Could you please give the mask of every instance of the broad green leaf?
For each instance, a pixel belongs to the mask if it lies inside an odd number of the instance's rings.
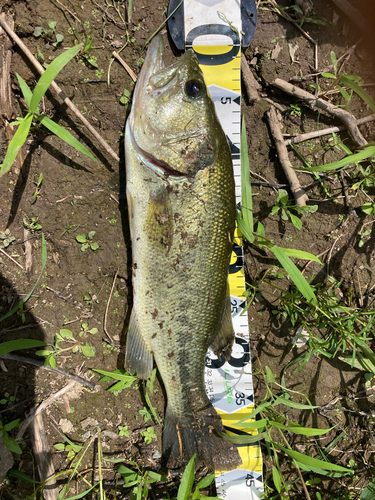
[[[13,469],[12,469],[8,471],[8,475],[29,483],[36,484],[40,484],[40,482],[35,480],[23,473],[17,470]]]
[[[177,496],[177,500],[188,500],[191,494],[192,488],[194,481],[194,473],[195,459],[196,455],[194,454],[187,465],[182,477]]]
[[[87,239],[86,241],[86,237],[83,233],[83,235],[77,235],[76,237],[76,241],[80,243],[86,243]]]
[[[30,339],[17,339],[19,340],[8,341],[0,344],[0,357],[6,354],[17,350],[28,349],[43,346],[50,345],[47,343],[42,341]]]
[[[285,252],[279,247],[273,245],[270,249],[275,255],[278,260],[290,277],[295,285],[306,299],[316,305],[317,301],[313,290],[298,268],[295,265],[289,258]]]
[[[56,450],[61,451],[65,450],[66,445],[63,443],[58,443],[53,445]]]
[[[16,419],[4,425],[4,427],[5,431],[9,432],[11,430],[15,428],[19,425],[19,420],[21,419]]]
[[[269,383],[275,382],[275,378],[274,375],[271,370],[268,366],[265,367],[266,373],[266,382]]]
[[[353,163],[359,162],[371,157],[375,155],[375,146],[371,146],[366,148],[355,154],[350,155],[346,157],[341,160],[331,163],[325,165],[307,168],[302,169],[311,172],[322,172],[339,169],[347,166]]]
[[[87,357],[93,357],[95,356],[95,352],[94,348],[88,345],[82,345],[81,347],[82,351],[82,354]]]
[[[21,122],[9,144],[5,158],[2,166],[0,170],[0,178],[11,169],[11,167],[18,153],[25,142],[29,132],[31,125],[33,117],[32,113],[28,112],[27,114]]]
[[[153,480],[149,482],[160,481],[164,481],[162,482],[168,481],[168,478],[163,475],[152,471],[148,471],[148,476]]]
[[[344,88],[339,86],[338,84],[337,86],[341,94],[344,98],[345,100],[349,102],[351,100],[351,96],[348,93]]]
[[[279,247],[287,256],[299,259],[307,260],[311,260],[316,262],[322,265],[322,263],[319,258],[315,256],[315,255],[308,252],[302,251],[300,250],[281,247]]]
[[[199,489],[204,489],[211,485],[215,478],[215,474],[212,474],[205,477],[197,484],[196,488]]]
[[[361,210],[367,214],[369,215],[373,215],[375,212],[375,204],[373,203],[365,203],[365,204],[361,206]]]
[[[337,77],[331,73],[323,72],[322,75],[324,77],[334,79]]]
[[[250,238],[249,241],[254,242],[253,229],[253,216],[252,195],[252,191],[250,177],[248,150],[245,121],[244,116],[242,117],[241,138],[241,196],[242,216],[244,223],[247,227]]]
[[[337,72],[337,59],[336,55],[334,51],[331,51],[330,54],[330,56],[334,71],[335,75]]]
[[[257,442],[262,439],[264,439],[267,435],[267,433],[262,433],[254,435],[230,435],[225,432],[217,431],[220,436],[227,441],[234,444],[249,444]]]
[[[286,453],[286,454],[306,467],[310,467],[319,468],[325,470],[329,470],[343,472],[350,474],[353,474],[353,471],[344,467],[311,457],[296,451],[285,448],[278,444],[274,442],[274,446],[280,449]]]
[[[4,433],[3,436],[5,446],[11,451],[18,454],[22,454],[23,453],[22,450],[16,440],[8,435],[7,433]]]
[[[74,337],[72,331],[68,329],[60,329],[59,333],[62,338],[66,338],[74,340]]]
[[[289,215],[293,224],[296,228],[300,230],[302,227],[302,221],[296,216],[290,212],[289,211]]]
[[[375,477],[373,477],[371,481],[362,492],[360,498],[362,500],[375,500]]]
[[[286,205],[288,201],[289,197],[289,195],[287,191],[283,189],[279,189],[278,192],[277,202],[279,202],[284,205]]]
[[[30,105],[32,97],[32,92],[28,85],[27,84],[23,79],[21,76],[16,73],[16,76],[18,80],[21,90],[26,101],[28,107],[30,107]]]
[[[92,160],[97,161],[90,151],[80,142],[68,131],[47,117],[45,116],[38,116],[38,121],[53,133],[68,144],[73,147],[78,151],[92,159]]]
[[[274,397],[277,402],[276,404],[283,404],[290,407],[300,409],[307,409],[311,410],[319,407],[320,406],[306,405],[294,402],[278,396],[276,395],[274,395]]]
[[[281,493],[282,485],[282,477],[278,469],[274,466],[272,468],[272,475],[274,484],[278,492]]]
[[[268,421],[270,422],[268,423],[274,427],[286,430],[300,435],[311,436],[323,435],[331,431],[334,427],[328,429],[310,428],[305,427],[301,426],[287,426],[278,422],[274,421]]]
[[[71,59],[75,57],[82,48],[82,43],[65,51],[61,54],[53,61],[49,65],[45,72],[41,76],[34,90],[30,105],[29,112],[35,113],[42,98],[51,84],[54,79],[58,74]]]
[[[88,234],[88,238],[91,239],[93,238],[96,233],[95,231],[90,231]]]

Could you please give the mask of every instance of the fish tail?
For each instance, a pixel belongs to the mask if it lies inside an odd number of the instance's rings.
[[[163,433],[163,459],[167,467],[172,469],[184,466],[195,453],[197,465],[203,464],[217,470],[231,470],[242,464],[236,446],[222,438],[217,431],[223,431],[221,420],[218,414],[213,415],[211,411],[203,415],[179,418],[171,413],[167,408]]]

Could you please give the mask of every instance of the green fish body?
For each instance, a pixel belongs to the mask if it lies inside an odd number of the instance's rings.
[[[128,209],[132,246],[134,303],[128,330],[125,363],[126,369],[144,379],[150,375],[154,358],[165,386],[168,400],[163,435],[163,457],[170,468],[183,466],[196,452],[197,462],[223,470],[239,465],[241,461],[235,447],[219,435],[223,430],[221,420],[206,395],[204,384],[204,366],[207,349],[210,345],[216,354],[228,358],[234,337],[228,288],[228,271],[235,221],[235,190],[230,150],[224,133],[217,118],[195,55],[189,50],[168,68],[163,65],[163,37],[157,37],[151,43],[135,89],[131,113],[126,125],[125,143]]]

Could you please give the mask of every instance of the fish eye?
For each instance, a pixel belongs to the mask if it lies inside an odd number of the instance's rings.
[[[185,91],[188,96],[194,98],[199,96],[201,92],[201,86],[199,82],[195,80],[189,80],[185,85]]]

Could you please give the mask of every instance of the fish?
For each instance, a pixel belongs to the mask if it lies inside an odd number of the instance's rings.
[[[229,145],[218,119],[195,54],[190,49],[169,66],[165,67],[163,36],[156,36],[150,44],[134,91],[131,110],[125,128],[126,190],[132,251],[133,308],[130,317],[126,342],[125,369],[143,380],[149,377],[155,361],[165,388],[167,400],[162,442],[164,463],[170,468],[181,468],[195,454],[197,463],[221,470],[230,470],[241,464],[237,448],[222,437],[224,429],[220,418],[206,394],[204,383],[205,356],[210,345],[216,355],[229,359],[234,337],[228,281],[228,272],[236,215],[234,175]]]

